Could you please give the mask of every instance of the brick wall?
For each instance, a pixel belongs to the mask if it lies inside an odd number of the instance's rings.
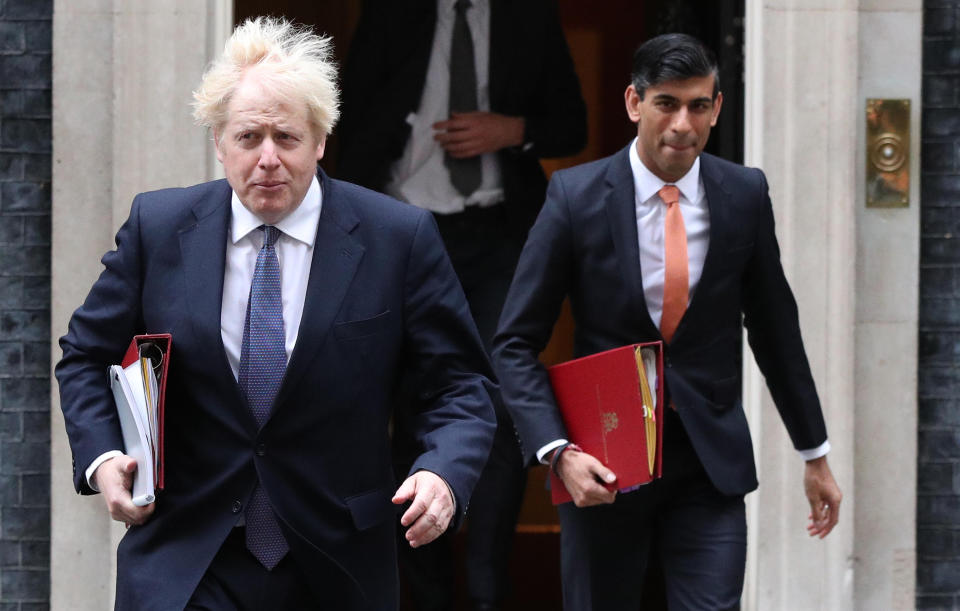
[[[924,4],[921,181],[921,224],[919,359],[919,435],[917,519],[917,606],[921,609],[960,608],[960,154],[960,0],[926,0]]]
[[[0,611],[34,611],[49,608],[50,477],[49,420],[50,233],[52,0],[0,0]]]

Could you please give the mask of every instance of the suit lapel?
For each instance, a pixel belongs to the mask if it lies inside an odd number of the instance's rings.
[[[406,94],[401,96],[409,101],[409,112],[416,112],[419,108],[429,66],[437,20],[437,6],[435,0],[421,0],[403,9],[408,20],[406,30],[402,38],[403,44],[411,46],[407,51],[409,59],[405,64],[413,67],[408,74],[413,75],[404,90]]]
[[[629,318],[638,321],[641,334],[645,336],[659,336],[659,331],[654,324],[648,311],[643,290],[637,226],[634,181],[629,160],[628,146],[612,158],[606,174],[606,181],[608,188],[605,198],[605,206],[622,278],[628,291],[630,308],[636,315]]]
[[[503,97],[506,93],[507,85],[510,81],[511,68],[518,59],[513,55],[517,48],[517,44],[511,44],[524,34],[512,31],[523,21],[514,18],[514,6],[506,0],[491,0],[490,5],[490,27],[488,63],[488,83],[489,97],[491,110],[503,108]]]
[[[235,393],[234,401],[245,404],[229,364],[222,341],[220,324],[226,249],[231,215],[230,201],[232,192],[228,183],[224,179],[218,185],[214,194],[200,202],[193,208],[194,223],[178,231],[185,279],[185,294],[189,296],[189,317],[195,333],[191,338],[184,340],[196,344],[199,349],[211,355],[212,375],[219,378],[224,388],[229,388],[231,393]],[[256,426],[249,410],[243,410],[250,420],[244,424]]]
[[[723,176],[715,162],[714,158],[707,154],[701,154],[701,178],[705,191],[709,214],[710,234],[708,249],[698,286],[708,286],[714,280],[719,258],[723,250],[725,229],[729,226],[728,214],[730,209],[729,201],[732,195],[723,184]],[[702,300],[697,298],[698,293],[703,292],[698,290],[693,295],[689,306],[683,318],[694,316],[698,310],[704,306],[699,305]],[[684,325],[682,319],[677,331],[678,336]]]
[[[320,171],[318,175],[322,190],[322,207],[298,336],[276,403],[277,408],[288,398],[322,346],[356,272],[365,250],[359,239],[352,233],[359,223],[358,219],[345,195],[340,191],[337,184]]]

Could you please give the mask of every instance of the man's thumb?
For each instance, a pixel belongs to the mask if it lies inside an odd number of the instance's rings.
[[[395,504],[401,504],[409,500],[413,497],[416,489],[413,477],[408,477],[402,484],[393,496],[392,501]]]
[[[132,458],[128,458],[126,463],[123,465],[123,469],[124,473],[131,474],[135,472],[137,468],[137,464],[136,460]]]

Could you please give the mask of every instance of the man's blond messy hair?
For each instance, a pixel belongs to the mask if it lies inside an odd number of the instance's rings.
[[[318,137],[329,135],[339,117],[339,93],[336,82],[336,65],[333,59],[331,38],[317,35],[308,27],[295,25],[286,20],[272,17],[258,17],[246,21],[235,30],[224,46],[224,52],[205,72],[200,86],[193,94],[194,118],[198,124],[219,131],[227,120],[227,108],[233,94],[247,72],[257,68],[259,83],[289,105],[305,103],[315,133]]]

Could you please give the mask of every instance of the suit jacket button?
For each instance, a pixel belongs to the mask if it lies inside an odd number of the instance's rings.
[[[239,500],[235,500],[232,505],[231,509],[233,514],[234,512],[235,514],[240,512],[242,508],[242,504]]]
[[[263,443],[258,443],[255,448],[255,453],[256,455],[261,457],[265,455],[266,451],[265,444]]]

